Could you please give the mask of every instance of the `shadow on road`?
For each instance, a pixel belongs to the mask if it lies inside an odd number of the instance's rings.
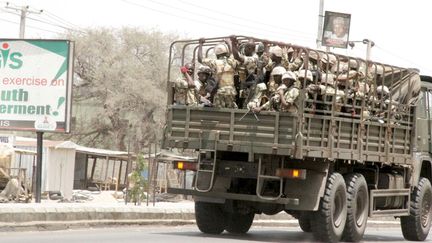
[[[292,229],[281,230],[267,229],[252,228],[247,234],[243,235],[238,235],[225,232],[220,235],[216,235],[204,234],[198,231],[198,229],[195,231],[191,231],[188,228],[187,231],[181,232],[158,232],[153,234],[177,236],[180,242],[182,242],[181,236],[186,238],[193,237],[202,238],[206,240],[213,239],[221,239],[241,241],[262,242],[316,242],[316,241],[311,233],[305,233],[300,230]],[[394,232],[383,232],[383,235],[373,234],[365,234],[363,238],[362,242],[404,242],[404,238],[401,236],[395,236]]]

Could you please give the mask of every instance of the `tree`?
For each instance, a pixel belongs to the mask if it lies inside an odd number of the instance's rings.
[[[69,138],[80,144],[126,151],[129,140],[131,144],[131,149],[136,152],[161,137],[165,116],[167,75],[169,44],[178,37],[172,34],[166,34],[156,31],[145,31],[136,28],[108,29],[103,28],[68,34],[68,38],[75,42],[75,73],[73,95],[73,130]]]

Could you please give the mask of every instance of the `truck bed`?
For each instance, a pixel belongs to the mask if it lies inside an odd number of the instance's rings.
[[[346,117],[333,114],[315,114],[306,110],[298,115],[285,112],[262,112],[257,115],[259,122],[250,111],[242,120],[241,118],[248,110],[234,109],[223,109],[170,105],[168,109],[168,115],[164,146],[166,148],[203,149],[215,149],[221,151],[227,151],[262,154],[284,155],[299,159],[310,158],[319,158],[347,160],[352,160],[360,162],[369,161],[390,164],[411,164],[412,136],[414,129],[412,119],[395,123],[388,122],[382,123],[375,121],[365,121],[357,117]]]

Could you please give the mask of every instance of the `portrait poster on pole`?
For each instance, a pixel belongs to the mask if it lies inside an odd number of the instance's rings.
[[[347,48],[349,40],[349,34],[351,18],[350,14],[334,12],[326,11],[325,14],[323,29],[322,45],[330,47],[343,48]]]

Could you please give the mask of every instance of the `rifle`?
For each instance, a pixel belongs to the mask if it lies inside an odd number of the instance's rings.
[[[247,114],[248,116],[249,112],[253,112],[252,113],[257,121],[259,122],[260,121],[257,115],[253,109],[249,108],[248,108],[247,112],[238,120],[241,121]]]

